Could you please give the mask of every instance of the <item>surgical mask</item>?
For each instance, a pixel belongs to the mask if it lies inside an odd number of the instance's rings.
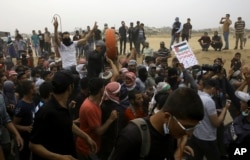
[[[249,110],[248,109],[246,110],[241,112],[242,116],[247,117],[249,114]]]

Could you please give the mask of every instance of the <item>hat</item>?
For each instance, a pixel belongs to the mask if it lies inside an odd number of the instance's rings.
[[[132,59],[130,61],[129,59],[128,65],[137,65],[137,64],[136,60]]]
[[[125,72],[125,77],[127,77],[133,81],[135,81],[136,77],[136,75],[132,72],[127,72],[126,74]]]
[[[235,93],[236,97],[240,99],[241,101],[248,102],[250,99],[250,95],[247,93],[240,91],[235,91]]]
[[[99,40],[96,42],[96,46],[104,47],[105,46],[105,42],[101,40]]]
[[[163,42],[160,42],[160,45],[165,45],[165,42],[161,41]]]
[[[9,77],[15,75],[17,75],[17,72],[13,70],[12,70],[10,71],[9,72]]]
[[[123,75],[124,74],[128,72],[129,72],[127,68],[121,68],[120,71]]]
[[[111,78],[113,74],[112,73],[111,71],[107,71],[100,73],[99,77],[103,79],[107,79],[106,80]]]
[[[170,84],[169,84],[165,82],[159,82],[156,88],[158,93],[161,92],[168,91],[170,88],[171,90],[171,88]]]

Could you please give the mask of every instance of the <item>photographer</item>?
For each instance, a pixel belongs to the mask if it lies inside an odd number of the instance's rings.
[[[213,65],[212,66],[208,65],[204,65],[202,66],[202,70],[210,71],[209,72],[210,78],[215,79],[218,87],[217,86],[217,90],[215,93],[212,97],[216,105],[216,106],[217,111],[219,116],[223,107],[226,103],[226,100],[229,99],[232,101],[231,105],[229,109],[230,114],[233,119],[237,116],[240,111],[240,103],[238,98],[234,95],[235,90],[229,82],[227,78],[226,72],[224,68],[223,67],[224,64],[221,58],[216,58]],[[223,138],[224,124],[222,124],[217,130],[217,142],[222,156],[226,154],[223,142]]]

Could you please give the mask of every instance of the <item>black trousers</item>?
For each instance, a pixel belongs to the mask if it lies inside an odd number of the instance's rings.
[[[197,138],[193,135],[188,141],[187,145],[189,145],[194,151],[194,157],[188,156],[186,156],[188,160],[203,160],[203,157],[206,157],[207,160],[220,160],[220,154],[216,140],[214,141],[207,141],[201,140]]]

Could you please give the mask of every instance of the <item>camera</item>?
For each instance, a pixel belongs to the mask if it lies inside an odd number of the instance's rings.
[[[222,66],[218,64],[211,65],[207,64],[203,64],[202,66],[202,70],[209,71],[213,71],[215,73],[220,73],[222,69]]]

